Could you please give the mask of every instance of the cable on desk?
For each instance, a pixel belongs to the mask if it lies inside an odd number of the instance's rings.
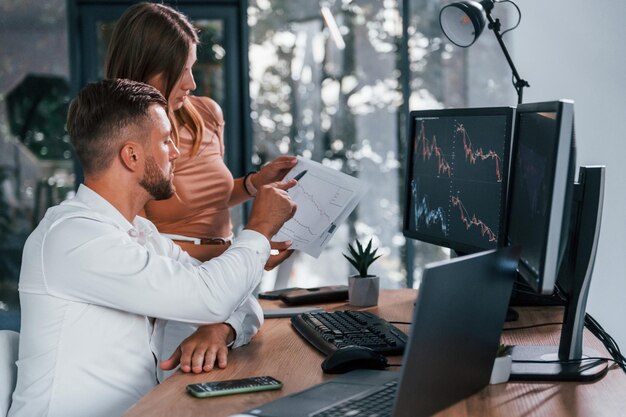
[[[525,326],[513,327],[503,328],[503,331],[508,331],[519,330],[528,329],[546,326],[560,325],[564,324],[561,322],[551,322],[547,323],[544,323],[532,325]]]
[[[626,358],[622,353],[617,343],[613,338],[590,314],[586,313],[584,323],[585,327],[603,344],[613,359],[610,361],[615,362],[626,374]],[[561,289],[559,285],[557,285],[554,292],[551,297],[555,297],[564,302],[567,302],[567,298],[565,294]],[[517,291],[525,293],[527,290],[523,288],[516,288]],[[512,328],[504,329],[505,330],[509,330]]]
[[[609,353],[613,357],[612,361],[618,364],[623,371],[626,372],[626,359],[621,352],[619,347],[615,340],[604,329],[590,314],[586,313],[585,318],[585,327],[601,341]]]
[[[561,359],[553,360],[512,360],[513,363],[532,363],[543,364],[547,363],[562,364],[567,364],[580,363],[588,361],[600,362],[601,361],[606,361],[615,363],[621,366],[617,361],[611,358],[599,357],[586,357],[578,359],[569,359],[559,360]]]

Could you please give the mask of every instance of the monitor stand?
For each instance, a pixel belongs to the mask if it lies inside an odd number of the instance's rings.
[[[587,300],[598,243],[604,191],[605,167],[580,167],[579,178],[574,190],[570,233],[567,247],[557,281],[557,291],[564,296],[564,317],[559,346],[529,346],[523,345],[515,346],[512,351],[513,364],[510,381],[592,381],[605,375],[608,369],[608,363],[605,359],[596,360],[583,358],[597,358],[600,354],[590,349],[583,349],[582,343]],[[556,363],[550,361],[571,361],[563,363]]]

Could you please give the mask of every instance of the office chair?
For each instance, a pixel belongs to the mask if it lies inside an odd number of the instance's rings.
[[[0,330],[0,417],[6,417],[10,406],[12,394],[15,388],[17,373],[17,369],[16,362],[18,358],[19,333],[9,330]]]

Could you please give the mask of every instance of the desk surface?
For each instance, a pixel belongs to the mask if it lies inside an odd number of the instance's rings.
[[[198,375],[177,373],[158,386],[126,413],[123,417],[191,416],[222,417],[241,412],[284,395],[302,390],[333,377],[322,373],[320,365],[325,357],[296,334],[287,318],[266,320],[259,333],[248,346],[230,351],[228,368]],[[622,370],[613,366],[605,377],[594,383],[509,383],[489,386],[478,393],[438,413],[436,417],[505,416],[566,416],[570,417],[611,416],[623,415],[626,405],[626,376]],[[245,394],[207,399],[196,399],[185,393],[186,384],[209,381],[240,378],[259,375],[272,375],[284,383],[283,389],[279,391]],[[390,321],[410,321],[413,304],[416,294],[415,290],[382,290],[379,306],[366,309]],[[549,326],[525,330],[504,332],[503,339],[510,344],[558,344],[561,326]],[[561,321],[562,311],[560,307],[528,307],[518,309],[521,318],[513,326]],[[608,358],[608,353],[597,339],[585,330],[585,346],[592,347]],[[326,305],[327,310],[351,308],[343,302]],[[263,308],[277,308],[279,302],[262,300]],[[389,357],[389,363],[401,363],[401,357]],[[396,325],[404,331],[408,331],[408,326]]]

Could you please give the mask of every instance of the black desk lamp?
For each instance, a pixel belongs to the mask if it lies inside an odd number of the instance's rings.
[[[514,29],[519,23],[519,19],[517,24],[503,33],[499,33],[501,27],[499,19],[493,19],[490,13],[497,1],[493,0],[483,0],[479,2],[471,0],[451,3],[445,6],[441,9],[439,17],[440,25],[443,32],[450,41],[456,45],[463,48],[471,46],[478,38],[484,28],[487,21],[489,22],[488,26],[494,33],[511,68],[513,75],[513,84],[518,96],[518,104],[522,103],[523,88],[529,86],[528,82],[522,79],[519,75],[515,67],[502,39],[502,35],[508,31]],[[519,8],[511,0],[506,0],[506,2],[513,4],[519,12]]]

